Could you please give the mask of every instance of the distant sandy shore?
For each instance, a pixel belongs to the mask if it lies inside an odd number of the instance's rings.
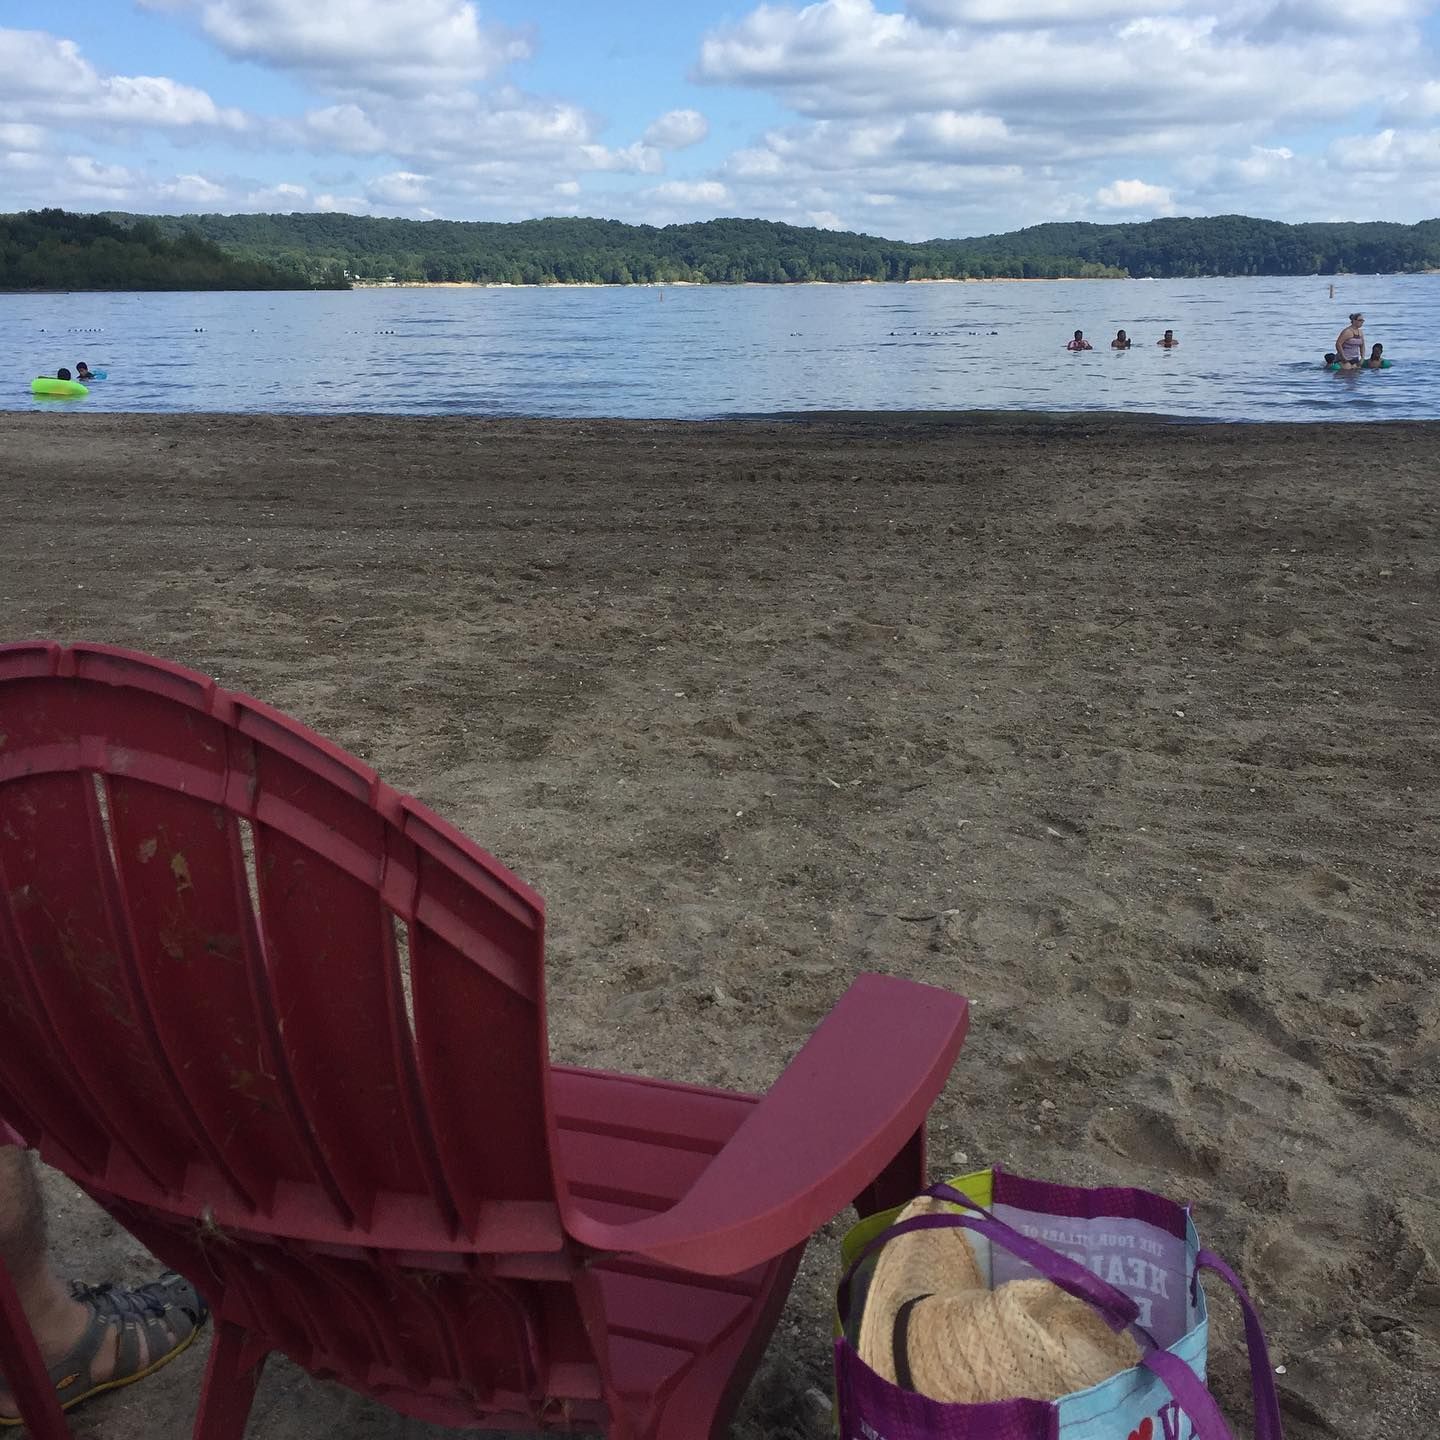
[[[0,413],[0,605],[6,637],[94,638],[162,653],[294,712],[464,827],[548,897],[551,1044],[563,1060],[754,1090],[768,1086],[858,971],[881,970],[969,993],[972,1036],[932,1117],[935,1176],[990,1163],[1076,1184],[1147,1184],[1194,1203],[1202,1236],[1240,1268],[1266,1314],[1291,1440],[1428,1436],[1440,1403],[1440,698],[1438,426],[1192,426],[1091,416],[844,416],[716,424]],[[826,1440],[831,1296],[841,1222],[817,1238],[734,1433],[741,1440]],[[281,1362],[268,1368],[251,1434],[278,1440],[439,1440]],[[188,1437],[205,1345],[153,1378],[76,1412],[77,1433],[111,1440]],[[54,1239],[66,1270],[93,1280],[146,1269],[137,1246],[54,1179]],[[1250,1433],[1236,1309],[1214,1293],[1211,1372],[1240,1435]]]
[[[953,277],[919,278],[898,282],[859,279],[847,281],[727,282],[664,281],[615,284],[604,282],[551,282],[530,284],[502,282],[445,282],[353,280],[350,285],[356,289],[446,288],[456,289],[583,288],[625,289],[646,288],[746,288],[781,289],[799,286],[873,285],[899,283],[911,285],[931,285],[1013,283],[1056,283],[1062,280],[1114,280],[1131,278],[1119,276],[1088,276],[1084,277]]]

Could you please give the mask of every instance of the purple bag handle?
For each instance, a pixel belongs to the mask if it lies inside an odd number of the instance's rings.
[[[1233,1440],[1233,1433],[1211,1392],[1184,1360],[1159,1346],[1145,1351],[1139,1363],[1158,1377],[1166,1385],[1175,1401],[1191,1422],[1194,1440]],[[1263,1440],[1257,1427],[1255,1440]]]
[[[1278,1396],[1267,1343],[1260,1317],[1241,1280],[1222,1258],[1208,1250],[1201,1250],[1196,1259],[1196,1273],[1192,1281],[1192,1294],[1198,1289],[1200,1272],[1207,1269],[1223,1280],[1236,1296],[1242,1311],[1250,1363],[1255,1417],[1255,1440],[1284,1440]]]

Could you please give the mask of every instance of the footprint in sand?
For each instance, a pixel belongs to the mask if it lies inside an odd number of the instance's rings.
[[[1221,1151],[1208,1138],[1176,1117],[1144,1105],[1132,1104],[1091,1121],[1089,1129],[1091,1137],[1126,1159],[1167,1173],[1212,1176],[1221,1168]]]

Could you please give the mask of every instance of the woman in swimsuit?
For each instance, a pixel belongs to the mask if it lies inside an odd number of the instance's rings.
[[[1358,368],[1363,362],[1365,349],[1363,313],[1355,312],[1350,315],[1348,325],[1342,330],[1337,338],[1335,349],[1339,363],[1342,368]]]
[[[1130,349],[1132,344],[1124,329],[1118,331],[1115,339],[1111,343],[1111,349]]]
[[[1067,344],[1066,349],[1072,352],[1088,351],[1093,349],[1092,345],[1083,338],[1083,331],[1077,329],[1074,333],[1074,338]]]

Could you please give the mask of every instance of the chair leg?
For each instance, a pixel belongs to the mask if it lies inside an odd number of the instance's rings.
[[[257,1357],[249,1349],[247,1333],[238,1325],[217,1320],[203,1383],[193,1440],[242,1440],[265,1359],[264,1354]]]
[[[19,1297],[4,1262],[0,1259],[0,1372],[26,1426],[26,1432],[32,1440],[70,1440],[70,1432]]]
[[[861,1218],[880,1211],[903,1205],[922,1191],[926,1185],[926,1138],[923,1126],[906,1143],[899,1152],[853,1203]]]

